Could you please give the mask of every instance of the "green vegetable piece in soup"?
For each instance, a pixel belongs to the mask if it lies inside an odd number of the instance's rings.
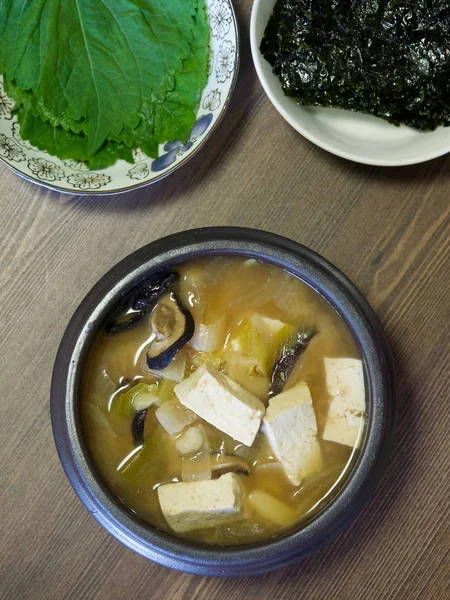
[[[134,398],[140,394],[152,392],[152,387],[144,383],[138,383],[130,388],[126,387],[124,391],[115,392],[110,403],[110,413],[115,416],[125,416],[127,417],[131,415],[133,410],[133,404]]]

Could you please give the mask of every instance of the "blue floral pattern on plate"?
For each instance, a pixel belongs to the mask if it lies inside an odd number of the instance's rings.
[[[211,123],[214,115],[210,112],[209,114],[201,116],[196,122],[191,131],[188,141],[184,144],[179,141],[167,142],[164,146],[165,154],[154,160],[151,166],[151,171],[156,172],[163,171],[171,165],[176,162],[178,158],[191,149],[197,141],[206,131]]]

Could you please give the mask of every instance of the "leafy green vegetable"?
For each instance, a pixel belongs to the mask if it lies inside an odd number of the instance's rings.
[[[209,32],[203,0],[111,0],[93,3],[89,0],[3,0],[0,4],[0,73],[4,73],[5,89],[17,104],[22,136],[33,144],[59,157],[85,161],[92,168],[101,168],[119,158],[132,159],[128,148],[139,147],[151,156],[157,156],[158,144],[175,139],[186,140],[194,123],[201,92],[206,82]]]
[[[174,398],[174,388],[177,382],[167,379],[162,379],[159,383],[158,391],[158,395],[160,404],[163,404]]]
[[[84,118],[89,120],[89,152],[94,154],[109,134],[118,135],[125,125],[132,128],[138,125],[143,98],[147,97],[163,99],[165,91],[172,87],[174,74],[182,70],[182,60],[190,56],[189,42],[192,36],[193,20],[185,35],[164,8],[154,11],[153,23],[151,12],[160,2],[134,2],[119,0],[110,0],[106,3],[87,0],[12,0],[2,3],[0,19],[4,24],[5,33],[0,44],[0,53],[3,58],[0,67],[9,79],[15,79],[20,89],[31,89],[44,105],[56,115],[65,115],[77,121]],[[192,17],[193,1],[172,0],[175,16],[184,11],[186,17]]]
[[[62,159],[72,159],[85,162],[91,169],[95,170],[107,168],[120,159],[133,163],[131,148],[122,143],[107,142],[93,155],[89,155],[88,148],[88,139],[84,134],[78,135],[66,130],[61,127],[53,127],[49,122],[45,122],[21,107],[16,113],[17,119],[20,126],[20,132],[22,137],[27,140],[34,146]]]
[[[128,417],[132,411],[132,406],[134,398],[139,394],[146,393],[152,393],[155,388],[154,384],[148,384],[140,382],[130,388],[114,396],[111,406],[110,412],[115,415]]]
[[[261,45],[261,51],[281,81],[285,95],[296,97],[301,105],[332,106],[372,114],[396,124],[403,123],[420,130],[431,130],[440,125],[450,126],[450,6],[448,0],[278,0]]]
[[[147,103],[142,110],[143,117],[138,127],[131,131],[126,128],[118,138],[109,138],[139,147],[150,156],[157,156],[156,150],[159,144],[177,139],[186,142],[196,118],[196,114],[202,91],[207,81],[207,74],[209,31],[204,3],[199,2],[196,17],[196,27],[190,57],[183,62],[183,72],[175,76],[174,88],[168,92],[163,103]]]
[[[88,125],[86,120],[75,121],[64,115],[57,117],[43,105],[42,101],[37,98],[32,91],[26,91],[22,90],[16,85],[14,81],[4,80],[4,87],[5,91],[10,98],[14,100],[17,106],[23,108],[23,110],[44,121],[55,127],[61,127],[65,130],[77,134],[81,132],[87,135],[88,129]]]
[[[185,61],[183,73],[175,78],[175,88],[167,94],[165,102],[156,106],[155,117],[155,136],[159,144],[169,140],[179,139],[186,141],[196,117],[196,108],[200,100],[202,91],[207,81],[207,70],[208,54],[204,49],[208,47],[209,37],[209,29],[204,5],[199,5],[197,17],[197,34],[194,41],[190,58]]]

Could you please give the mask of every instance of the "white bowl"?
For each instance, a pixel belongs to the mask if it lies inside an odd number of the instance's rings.
[[[273,74],[271,66],[264,58],[259,50],[266,26],[277,0],[254,0],[251,18],[250,35],[252,56],[259,79],[267,95],[274,106],[289,124],[310,141],[322,148],[336,155],[359,163],[382,166],[398,166],[419,163],[435,158],[450,152],[450,127],[441,127],[432,132],[421,132],[406,126],[397,127],[379,118],[344,110],[301,106],[292,98],[285,96],[278,78]]]
[[[21,139],[15,117],[10,113],[14,103],[4,94],[3,79],[0,75],[0,161],[19,175],[30,181],[58,191],[73,194],[104,195],[129,191],[155,182],[165,177],[183,165],[198,151],[213,132],[225,112],[230,100],[237,78],[239,64],[239,44],[237,23],[231,0],[206,0],[206,4],[211,33],[210,44],[211,56],[208,80],[202,95],[197,115],[197,121],[192,130],[188,142],[184,145],[177,141],[169,141],[159,147],[159,158],[152,160],[137,148],[132,152],[136,161],[133,165],[121,160],[109,168],[90,172],[83,163],[69,160],[61,160],[35,148]]]

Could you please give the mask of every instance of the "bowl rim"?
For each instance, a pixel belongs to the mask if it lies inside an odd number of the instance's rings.
[[[97,521],[117,539],[138,553],[164,566],[198,575],[230,576],[258,574],[289,564],[335,537],[363,508],[384,471],[390,451],[394,429],[396,386],[392,356],[381,326],[374,312],[357,288],[335,266],[308,248],[281,236],[259,230],[229,227],[216,227],[185,231],[154,241],[124,258],[97,282],[78,307],[67,327],[58,350],[52,375],[50,407],[53,435],[61,463],[71,484],[82,503]],[[84,358],[97,329],[118,299],[146,275],[160,268],[174,266],[185,260],[214,254],[219,255],[242,255],[267,261],[286,269],[313,287],[333,305],[348,324],[363,353],[366,387],[370,390],[366,434],[358,459],[344,486],[328,505],[304,526],[285,535],[255,544],[232,547],[206,546],[177,539],[146,525],[117,500],[96,471],[82,437],[79,412],[78,393]]]
[[[0,162],[18,176],[27,181],[53,191],[72,196],[107,196],[123,194],[150,186],[161,181],[172,174],[183,166],[201,150],[222,122],[224,117],[228,110],[233,95],[235,90],[240,68],[241,59],[240,54],[240,45],[241,41],[238,21],[233,0],[228,0],[236,35],[236,51],[235,67],[227,96],[220,113],[207,134],[198,143],[192,151],[180,160],[173,164],[171,169],[157,176],[150,181],[139,182],[124,188],[120,188],[105,191],[99,190],[70,190],[38,179],[22,172],[16,167],[8,162],[0,156]],[[51,159],[52,155],[44,151],[40,151]]]
[[[260,46],[261,40],[257,38],[257,26],[258,12],[261,6],[265,4],[266,0],[254,0],[251,13],[250,26],[250,42],[252,58],[260,83],[271,103],[281,116],[299,133],[304,137],[317,146],[330,153],[340,157],[360,164],[364,164],[372,166],[391,167],[398,167],[419,164],[441,157],[450,152],[450,141],[440,150],[435,151],[415,159],[373,159],[369,157],[363,157],[353,153],[340,149],[339,146],[332,143],[328,143],[307,130],[302,123],[291,117],[284,107],[275,97],[272,91],[272,87],[265,74],[262,65],[265,60],[260,51]],[[351,111],[344,111],[350,114]]]

